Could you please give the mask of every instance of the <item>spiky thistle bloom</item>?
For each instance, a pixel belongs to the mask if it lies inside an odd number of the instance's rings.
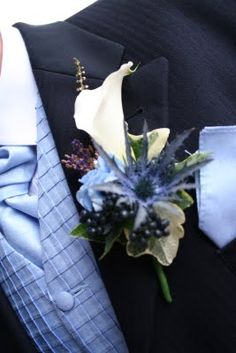
[[[105,152],[102,147],[94,142],[96,148],[98,152],[103,159],[117,178],[114,182],[97,186],[97,189],[104,191],[109,190],[124,196],[132,203],[136,203],[146,208],[160,201],[178,202],[182,199],[178,192],[182,190],[194,188],[196,184],[188,183],[187,178],[204,165],[209,162],[210,157],[202,153],[196,153],[190,156],[181,163],[177,163],[176,156],[176,152],[182,145],[185,140],[190,134],[191,130],[186,131],[179,135],[169,144],[155,157],[150,160],[148,158],[148,150],[149,142],[147,134],[147,126],[145,122],[143,132],[143,136],[139,150],[134,153],[133,142],[126,131],[125,135],[126,139],[126,158],[123,171],[121,170],[116,161]]]

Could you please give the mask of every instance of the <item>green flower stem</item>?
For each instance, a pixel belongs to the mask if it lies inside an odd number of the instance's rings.
[[[155,270],[156,273],[159,279],[161,287],[163,294],[163,295],[165,299],[168,303],[172,303],[172,297],[170,291],[169,284],[168,286],[168,281],[163,269],[162,265],[154,258],[153,257],[153,262]]]

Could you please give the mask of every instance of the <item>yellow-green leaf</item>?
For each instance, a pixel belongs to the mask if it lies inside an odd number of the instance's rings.
[[[184,190],[179,190],[177,193],[179,200],[175,201],[175,204],[179,206],[182,210],[184,210],[192,205],[194,202],[193,198]]]
[[[83,236],[87,236],[87,225],[82,223],[81,223],[77,226],[71,231],[71,235],[80,237]]]
[[[196,152],[192,154],[184,160],[178,163],[176,163],[174,168],[173,173],[174,174],[178,173],[184,169],[184,168],[193,166],[194,165],[199,164],[207,160],[208,160],[212,159],[210,158],[211,154],[209,153],[200,152]]]
[[[121,234],[121,229],[117,229],[119,230],[114,231],[106,236],[105,241],[105,246],[103,254],[100,256],[99,260],[103,259],[110,251],[112,248],[115,242],[117,241]]]
[[[148,139],[148,159],[150,160],[158,156],[166,144],[170,132],[168,128],[162,128],[160,129],[156,129],[151,131],[147,133]],[[143,137],[143,135],[136,135],[128,134],[129,137],[131,142],[131,146],[135,157],[137,159],[140,157],[142,149]]]
[[[102,235],[90,236],[87,231],[87,225],[82,223],[77,226],[77,227],[72,230],[71,235],[77,237],[90,241],[100,242],[104,242],[105,240],[105,235]]]

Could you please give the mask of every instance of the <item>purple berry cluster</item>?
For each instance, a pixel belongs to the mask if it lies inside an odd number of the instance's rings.
[[[80,174],[84,175],[85,174],[91,170],[94,169],[95,163],[98,157],[97,153],[94,148],[90,145],[89,144],[86,148],[82,142],[77,139],[74,139],[71,144],[72,148],[72,154],[66,154],[64,159],[62,161],[66,168],[76,170],[80,172]]]

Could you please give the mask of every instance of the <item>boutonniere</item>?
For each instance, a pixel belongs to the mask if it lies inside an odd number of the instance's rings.
[[[147,255],[152,257],[155,270],[160,281],[163,294],[167,302],[172,301],[167,279],[163,268],[170,265],[176,257],[180,240],[184,235],[185,209],[193,204],[193,200],[186,190],[194,188],[194,184],[187,178],[211,160],[209,154],[198,152],[192,154],[182,161],[177,161],[175,154],[192,131],[185,131],[169,143],[167,142],[170,132],[168,128],[164,128],[148,131],[148,125],[144,123],[142,135],[136,136],[129,134],[127,125],[124,121],[121,92],[123,78],[127,75],[133,74],[135,70],[131,70],[132,62],[122,65],[119,70],[110,74],[99,88],[91,90],[84,84],[84,71],[77,60],[77,76],[81,91],[76,99],[74,116],[77,128],[85,131],[90,135],[93,145],[84,147],[78,139],[73,142],[73,154],[66,156],[64,163],[69,167],[79,170],[83,175],[80,180],[82,184],[76,196],[83,209],[80,214],[80,223],[70,234],[87,240],[104,243],[104,251],[101,255],[101,259],[109,253],[115,242],[119,242],[128,255],[136,258]]]

